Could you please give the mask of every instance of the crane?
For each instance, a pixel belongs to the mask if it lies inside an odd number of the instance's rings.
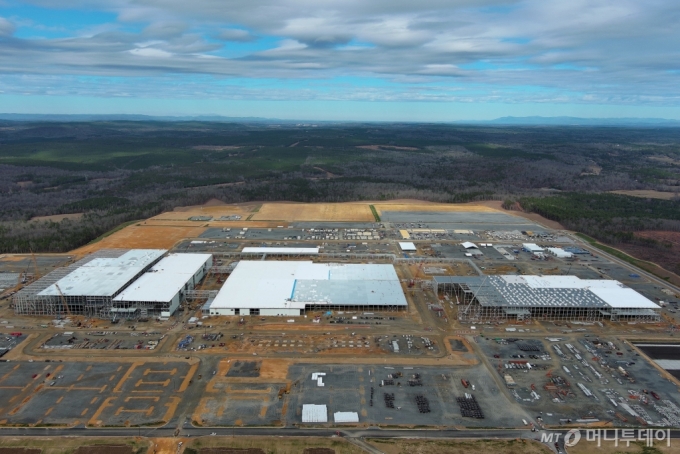
[[[39,269],[36,258],[34,253],[31,248],[30,250],[32,259],[34,267],[34,276],[33,281],[37,280],[41,277],[40,274]]]
[[[62,303],[63,306],[69,317],[72,317],[72,315],[65,298],[59,286],[56,283],[54,284],[60,296]]]

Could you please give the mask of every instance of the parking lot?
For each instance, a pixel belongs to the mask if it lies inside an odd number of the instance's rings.
[[[0,358],[1,358],[12,349],[18,345],[26,339],[26,334],[20,332],[12,331],[10,332],[0,333]]]
[[[0,363],[0,420],[9,425],[58,425],[119,426],[159,424],[171,418],[196,368],[185,362],[122,363],[118,362],[36,362],[10,362]]]
[[[326,404],[328,409],[329,423],[333,423],[333,412],[358,412],[360,423],[368,424],[420,426],[509,427],[521,425],[522,418],[527,418],[518,407],[511,406],[483,365],[463,368],[416,366],[390,366],[389,361],[380,365],[370,366],[297,364],[289,368],[289,379],[298,385],[293,388],[289,397],[289,410],[286,415],[288,424],[302,424],[301,411],[303,404]],[[463,417],[457,398],[465,398],[466,394],[474,396],[484,418]],[[317,381],[312,380],[312,373],[324,373],[323,380],[324,386],[318,386]],[[462,383],[463,378],[471,383],[467,389]],[[503,406],[504,412],[495,411],[499,405]]]
[[[127,332],[95,331],[84,333],[80,331],[76,333],[72,332],[56,333],[45,340],[41,346],[42,349],[49,350],[78,350],[82,349],[101,350],[154,350],[165,336],[159,332]]]

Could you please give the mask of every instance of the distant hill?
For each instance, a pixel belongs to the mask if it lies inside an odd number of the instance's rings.
[[[487,121],[474,122],[474,123],[496,125],[515,125],[519,126],[524,125],[528,126],[533,125],[539,126],[543,125],[548,126],[637,126],[680,126],[680,120],[656,118],[586,118],[562,116],[554,117],[529,116],[527,117],[515,117],[509,116]]]
[[[309,123],[309,119],[286,120],[274,118],[254,117],[233,117],[217,115],[183,116],[161,116],[130,114],[28,114],[0,113],[0,121],[41,122],[85,122],[108,121],[138,121],[183,122],[191,121],[202,122],[212,122],[282,124]],[[500,126],[504,125],[513,126],[627,126],[650,127],[680,127],[680,120],[657,118],[586,118],[562,116],[552,117],[533,116],[521,117],[506,116],[491,120],[463,120],[443,123]],[[381,122],[361,121],[353,122],[313,120],[315,124],[383,123],[388,124],[394,122]]]

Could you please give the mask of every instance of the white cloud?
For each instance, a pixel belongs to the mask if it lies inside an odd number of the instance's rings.
[[[2,17],[0,17],[0,36],[10,36],[14,33],[15,29],[15,27],[13,23],[6,19]]]
[[[159,58],[168,58],[172,56],[171,53],[160,49],[148,47],[144,47],[142,48],[137,48],[127,51],[133,55],[142,57]]]
[[[680,94],[678,75],[680,63],[680,2],[674,0],[433,0],[416,2],[412,0],[231,0],[215,0],[60,0],[58,7],[100,9],[115,13],[118,21],[83,37],[82,33],[69,38],[34,40],[13,37],[14,25],[0,17],[0,73],[31,74],[47,73],[62,77],[82,75],[180,77],[188,75],[251,78],[330,79],[345,76],[386,80],[385,86],[369,90],[372,97],[410,96],[442,99],[452,83],[470,85],[471,98],[548,99],[514,87],[532,87],[549,92],[549,99],[644,100],[651,103],[677,99]],[[53,0],[30,0],[46,7],[55,7]],[[226,48],[239,58],[226,58],[219,50]],[[440,87],[433,91],[425,91],[424,84]],[[144,25],[139,33],[129,24]],[[266,89],[279,93],[277,86]]]

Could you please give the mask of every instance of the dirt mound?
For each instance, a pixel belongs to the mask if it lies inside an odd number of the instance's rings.
[[[131,454],[133,449],[129,446],[121,445],[98,445],[96,446],[81,446],[76,449],[75,454]]]
[[[5,448],[0,448],[0,454],[39,454],[43,451],[41,449],[25,448],[16,447],[16,448],[12,447],[9,447]]]

